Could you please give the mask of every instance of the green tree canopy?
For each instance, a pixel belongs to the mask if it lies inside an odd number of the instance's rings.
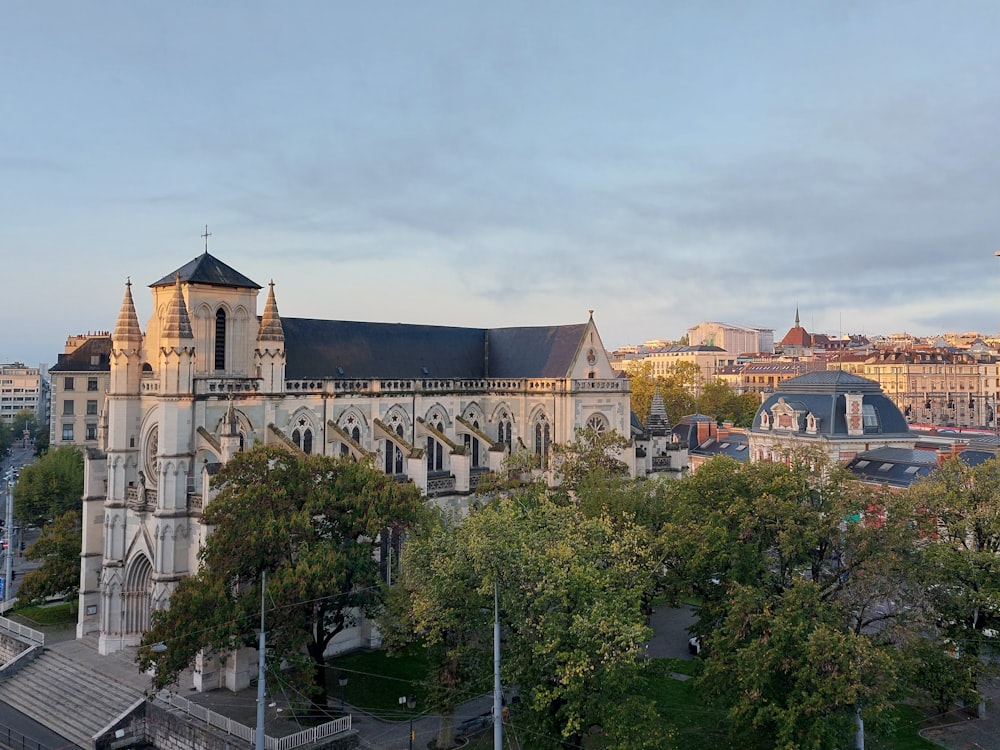
[[[863,706],[865,720],[875,726],[883,721],[899,686],[906,647],[925,627],[911,604],[913,591],[909,577],[920,537],[907,501],[902,496],[856,483],[817,453],[789,455],[789,463],[739,464],[728,459],[714,459],[675,486],[671,515],[664,532],[670,580],[678,589],[701,597],[697,632],[707,650],[706,667],[699,684],[728,708],[733,732],[742,746],[781,747],[830,747],[844,741],[857,704]],[[753,737],[770,739],[754,745]]]
[[[84,470],[83,455],[79,449],[72,447],[62,447],[50,451],[22,469],[14,491],[14,515],[21,523],[28,526],[41,526],[73,509],[79,512],[82,503]]]
[[[738,394],[726,383],[720,380],[715,380],[704,384],[697,402],[697,412],[714,417],[719,423],[728,421],[739,427],[750,427],[761,402],[758,394],[750,393]]]
[[[571,493],[577,490],[582,483],[596,481],[604,483],[614,478],[628,477],[629,471],[628,465],[621,458],[626,448],[626,438],[619,433],[611,430],[598,431],[591,427],[576,428],[574,441],[564,445],[558,444],[552,446],[556,479],[560,482],[559,486],[562,491]]]
[[[75,607],[76,600],[74,595],[78,592],[80,580],[80,552],[82,541],[80,524],[81,510],[71,510],[58,517],[55,522],[44,527],[37,541],[28,549],[26,556],[29,560],[42,561],[41,567],[27,573],[17,592],[19,604],[36,604],[50,597],[61,597],[70,596],[71,607]]]
[[[958,458],[952,458],[911,489],[914,504],[924,520],[925,543],[921,545],[920,564],[915,568],[930,606],[937,615],[935,619],[942,651],[947,650],[952,658],[944,663],[965,678],[959,681],[953,674],[946,682],[961,688],[950,698],[974,702],[981,700],[979,684],[983,677],[995,669],[985,655],[994,653],[998,644],[997,633],[1000,628],[1000,472],[1000,460],[992,459],[972,467]]]
[[[616,747],[663,747],[657,726],[623,726],[621,708],[630,704],[632,718],[649,713],[629,687],[642,644],[649,636],[641,606],[654,578],[655,567],[645,531],[636,525],[583,514],[576,506],[559,506],[529,490],[497,498],[459,524],[446,522],[414,535],[404,549],[401,603],[406,611],[399,616],[437,654],[433,674],[439,695],[468,688],[464,667],[480,664],[490,655],[494,584],[498,582],[504,642],[503,671],[505,684],[519,686],[522,698],[518,713],[532,737],[532,747],[577,746],[592,724],[600,724]]]
[[[325,706],[326,686],[324,651],[333,637],[355,623],[359,613],[373,614],[383,601],[379,565],[374,555],[381,531],[406,527],[418,517],[424,505],[415,486],[395,482],[368,462],[299,453],[280,448],[260,446],[237,455],[223,466],[216,478],[219,491],[205,509],[204,521],[213,527],[200,553],[201,566],[196,574],[181,581],[171,596],[169,609],[155,611],[137,660],[144,669],[156,665],[155,685],[168,685],[205,647],[222,651],[256,643],[259,618],[261,572],[266,572],[268,664],[291,666],[293,684],[320,706]],[[155,653],[148,647],[161,641],[169,646],[165,652]]]

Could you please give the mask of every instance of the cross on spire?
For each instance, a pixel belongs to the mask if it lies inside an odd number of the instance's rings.
[[[207,254],[208,248],[208,237],[212,234],[208,230],[208,226],[206,223],[205,228],[205,232],[201,235],[205,241],[205,251]]]

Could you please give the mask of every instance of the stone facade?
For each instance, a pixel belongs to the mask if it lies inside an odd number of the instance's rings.
[[[273,283],[258,318],[258,285],[207,253],[151,285],[154,311],[144,330],[139,326],[129,283],[111,339],[108,391],[98,428],[98,445],[86,450],[78,637],[96,633],[101,654],[139,644],[154,609],[166,607],[177,582],[197,570],[199,551],[209,530],[201,523],[202,509],[212,496],[211,478],[222,462],[255,443],[280,444],[305,453],[368,456],[399,481],[411,481],[428,496],[459,508],[484,474],[498,469],[507,453],[520,449],[536,455],[540,472],[547,470],[551,444],[573,441],[576,428],[588,426],[629,435],[630,397],[628,381],[613,371],[592,317],[578,325],[503,329],[475,329],[280,318]],[[372,646],[373,631],[366,623],[346,635],[340,646]],[[635,449],[632,443],[623,459],[635,473]]]

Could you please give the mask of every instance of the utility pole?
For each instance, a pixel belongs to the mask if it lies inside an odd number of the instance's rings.
[[[264,750],[265,744],[264,738],[265,714],[265,658],[264,593],[266,574],[262,569],[261,576],[261,604],[260,619],[258,683],[257,700],[255,750]]]
[[[4,531],[7,547],[5,554],[4,601],[9,601],[12,597],[12,591],[11,582],[12,572],[13,536],[12,531],[13,525],[12,502],[12,484],[9,475],[5,478],[6,486],[6,501],[5,524]]]
[[[495,581],[494,591],[495,595],[494,647],[494,702],[493,707],[494,735],[494,750],[502,750],[502,698],[500,650],[500,627],[498,599],[498,582]]]

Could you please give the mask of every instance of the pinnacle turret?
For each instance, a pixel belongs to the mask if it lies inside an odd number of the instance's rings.
[[[658,389],[653,397],[646,423],[646,429],[652,435],[666,435],[670,433],[671,428],[663,400]]]
[[[284,342],[284,334],[274,294],[274,283],[272,280],[269,284],[269,289],[261,319],[259,333],[257,338],[258,342],[269,341]]]
[[[141,343],[142,336],[131,292],[131,283],[129,278],[126,283],[126,287],[123,301],[112,337],[113,345],[118,348],[134,348]]]
[[[184,299],[182,291],[180,275],[178,274],[175,281],[174,294],[168,305],[164,315],[162,330],[161,334],[163,338],[193,339],[193,333],[190,319]]]

